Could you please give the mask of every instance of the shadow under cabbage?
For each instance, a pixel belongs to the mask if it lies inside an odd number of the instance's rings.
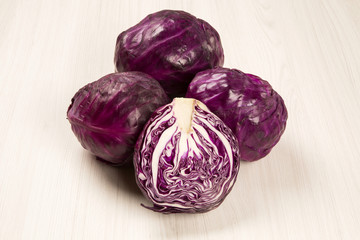
[[[99,168],[100,172],[108,181],[114,187],[118,190],[126,192],[137,197],[143,197],[141,192],[136,183],[134,169],[133,165],[128,165],[120,167],[113,166],[107,163],[91,154],[89,154],[89,160],[94,162],[94,165]]]

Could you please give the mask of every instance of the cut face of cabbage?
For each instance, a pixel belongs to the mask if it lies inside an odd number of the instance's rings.
[[[237,140],[229,128],[202,103],[194,99],[184,98],[175,98],[173,102],[156,110],[142,132],[135,147],[134,162],[137,182],[144,195],[153,202],[154,206],[149,208],[153,210],[166,213],[185,212],[191,213],[198,212],[205,212],[215,208],[220,205],[230,191],[236,179],[239,169],[240,155]]]

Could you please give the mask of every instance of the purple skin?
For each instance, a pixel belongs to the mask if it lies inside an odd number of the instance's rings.
[[[236,180],[239,171],[240,161],[240,154],[237,140],[231,129],[226,126],[222,120],[212,113],[200,102],[190,106],[193,110],[192,114],[187,117],[183,110],[189,107],[180,106],[179,111],[174,110],[176,101],[184,101],[175,99],[173,102],[156,110],[146,125],[136,144],[134,156],[134,165],[137,184],[143,193],[155,206],[146,208],[163,213],[198,213],[210,211],[219,206],[230,192]],[[182,127],[180,118],[188,119],[191,123],[189,129]]]
[[[223,49],[221,44],[220,37],[216,30],[206,22],[184,11],[164,10],[149,15],[136,25],[121,33],[117,38],[114,61],[118,72],[129,71],[140,71],[150,75],[160,82],[166,93],[171,97],[180,96],[184,96],[189,84],[197,72],[223,65],[224,61]]]
[[[79,90],[72,99],[72,102],[67,111],[67,117],[74,133],[83,147],[88,150],[100,159],[113,165],[124,165],[130,163],[132,159],[134,146],[141,131],[154,110],[163,105],[169,102],[168,97],[158,82],[148,75],[140,72],[127,72],[125,73],[115,73],[107,75],[96,81],[88,84]]]
[[[277,143],[284,132],[288,115],[286,107],[282,98],[271,86],[268,82],[254,75],[243,73],[237,69],[218,68],[203,71],[198,73],[190,84],[187,92],[186,97],[198,99],[204,103],[207,107],[224,121],[233,131],[237,137],[240,145],[241,160],[250,161],[258,160],[266,156]]]

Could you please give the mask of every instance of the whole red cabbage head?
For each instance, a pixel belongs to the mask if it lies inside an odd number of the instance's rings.
[[[169,101],[168,97],[158,82],[148,75],[140,72],[125,72],[121,73],[115,73],[107,75],[96,81],[88,84],[79,90],[73,98],[67,112],[67,117],[74,133],[83,147],[101,159],[115,165],[123,165],[131,162],[133,154],[134,146],[139,135],[154,110],[163,105],[167,104]]]
[[[198,73],[190,84],[187,92],[186,97],[198,99],[208,106],[208,108],[218,116],[230,127],[237,137],[240,145],[241,159],[248,161],[254,161],[262,158],[267,155],[280,139],[285,129],[288,115],[286,107],[282,98],[271,86],[268,82],[252,74],[247,74],[235,69],[219,68],[207,70]]]
[[[140,71],[150,75],[159,81],[169,96],[184,96],[188,85],[197,72],[218,66],[222,66],[224,61],[224,54],[219,35],[215,29],[206,22],[184,11],[168,10],[164,10],[149,15],[137,24],[120,34],[117,39],[114,59],[116,68],[118,72],[129,71]]]

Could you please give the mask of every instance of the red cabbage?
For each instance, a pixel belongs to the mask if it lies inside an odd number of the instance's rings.
[[[96,81],[88,84],[79,90],[72,99],[72,102],[67,111],[67,116],[74,133],[84,148],[87,149],[99,158],[115,165],[123,165],[131,162],[135,143],[145,124],[150,117],[153,111],[159,107],[168,103],[169,99],[158,82],[148,75],[140,72],[127,72],[125,73],[115,73],[107,75]]]
[[[137,183],[145,196],[155,205],[147,208],[164,213],[174,213],[183,212],[187,213],[204,212],[214,209],[220,205],[232,188],[239,170],[240,158],[238,143],[233,133],[215,114],[211,113],[203,103],[194,99],[180,98],[175,98],[173,102],[156,110],[146,125],[136,144],[134,158],[134,164]]]
[[[279,140],[285,129],[288,115],[286,107],[282,98],[271,86],[268,82],[254,75],[244,73],[236,69],[216,68],[199,72],[190,84],[187,92],[186,97],[197,99],[201,101],[230,127],[236,135],[240,145],[241,159],[248,161],[255,161],[267,155]]]
[[[169,96],[184,96],[188,85],[197,72],[217,66],[222,66],[224,61],[223,49],[221,44],[220,37],[216,30],[206,22],[184,11],[164,10],[149,15],[136,25],[121,33],[117,38],[114,61],[118,72],[129,71],[140,71],[149,74],[159,81]]]

